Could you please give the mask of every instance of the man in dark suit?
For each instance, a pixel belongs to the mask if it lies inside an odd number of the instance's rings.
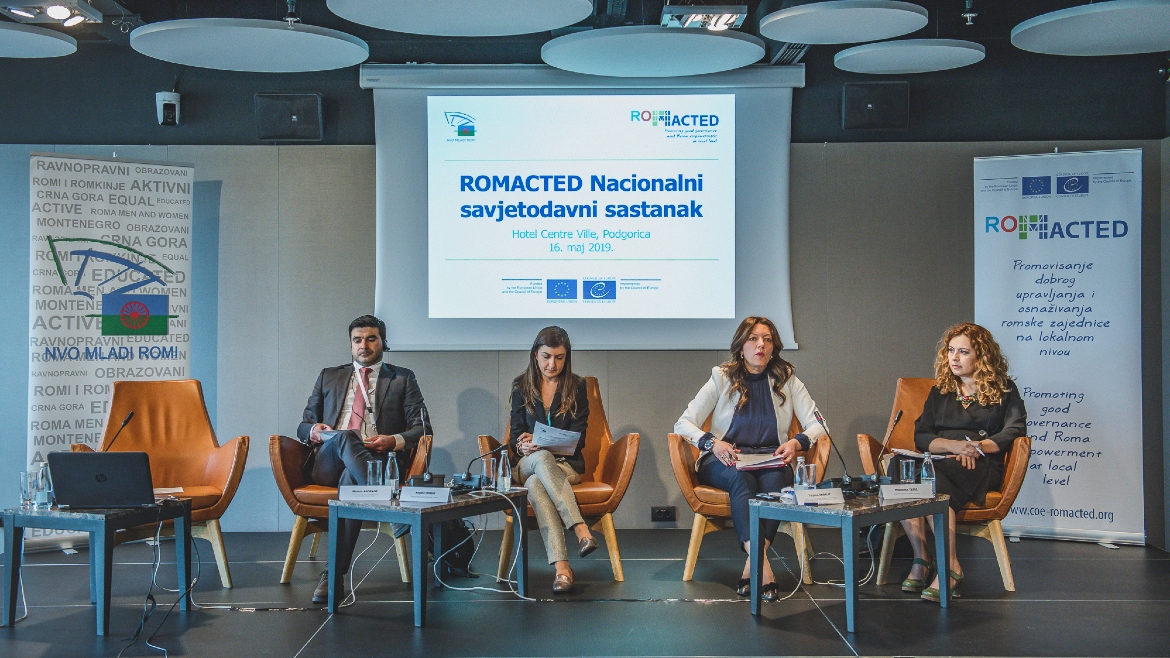
[[[405,476],[421,437],[425,434],[423,398],[413,371],[382,362],[385,340],[385,323],[372,315],[363,315],[348,326],[353,363],[323,369],[317,379],[297,431],[298,440],[315,447],[306,468],[306,479],[322,486],[367,485],[367,463],[373,459],[384,463],[390,458],[395,458],[401,477]],[[362,521],[344,520],[339,521],[337,566],[341,574],[341,600],[348,596],[346,578],[361,528]],[[313,603],[325,603],[328,597],[328,574],[325,570],[313,595]],[[322,436],[321,432],[335,429],[348,431]]]

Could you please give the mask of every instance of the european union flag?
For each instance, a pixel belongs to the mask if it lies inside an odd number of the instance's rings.
[[[616,299],[617,284],[615,280],[583,280],[583,299]]]
[[[1089,178],[1086,174],[1085,176],[1058,176],[1056,180],[1057,186],[1057,194],[1087,194],[1089,186]]]
[[[1022,177],[1022,195],[1026,196],[1047,195],[1051,194],[1051,183],[1052,181],[1050,176],[1040,176],[1038,177]]]
[[[546,283],[546,299],[577,299],[577,279],[549,279]]]

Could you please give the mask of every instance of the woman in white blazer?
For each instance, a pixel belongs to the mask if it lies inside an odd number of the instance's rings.
[[[782,345],[776,326],[768,318],[752,316],[744,319],[736,330],[730,347],[731,359],[712,369],[711,379],[704,385],[675,424],[675,433],[685,437],[701,451],[695,466],[700,483],[727,491],[730,497],[733,524],[741,546],[746,553],[749,546],[749,498],[761,492],[777,492],[793,482],[792,463],[798,450],[804,450],[824,432],[815,419],[816,406],[802,382],[794,376],[795,367],[780,357]],[[757,470],[737,470],[737,455],[769,453],[783,457],[783,466]],[[765,600],[774,600],[779,592],[769,562],[765,559],[762,594]],[[750,556],[736,587],[738,595],[746,596],[749,592]],[[766,553],[778,528],[778,522],[766,521],[763,538]],[[794,413],[806,431],[790,440],[786,438]],[[701,428],[710,415],[710,432]]]

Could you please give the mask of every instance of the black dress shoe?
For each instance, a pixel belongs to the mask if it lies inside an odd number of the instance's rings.
[[[313,593],[312,602],[316,604],[328,604],[329,572],[326,570],[321,573],[319,582]],[[341,578],[341,582],[338,599],[339,604],[349,597],[350,591],[347,585],[347,578],[344,574]]]
[[[598,548],[598,544],[591,535],[590,536],[579,540],[579,556],[583,558],[587,556]]]
[[[750,578],[742,578],[737,581],[736,588],[737,595],[742,596],[750,596]]]

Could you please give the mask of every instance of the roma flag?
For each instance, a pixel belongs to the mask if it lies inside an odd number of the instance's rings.
[[[168,295],[107,293],[102,296],[101,332],[103,336],[112,335],[168,335],[169,315]]]

